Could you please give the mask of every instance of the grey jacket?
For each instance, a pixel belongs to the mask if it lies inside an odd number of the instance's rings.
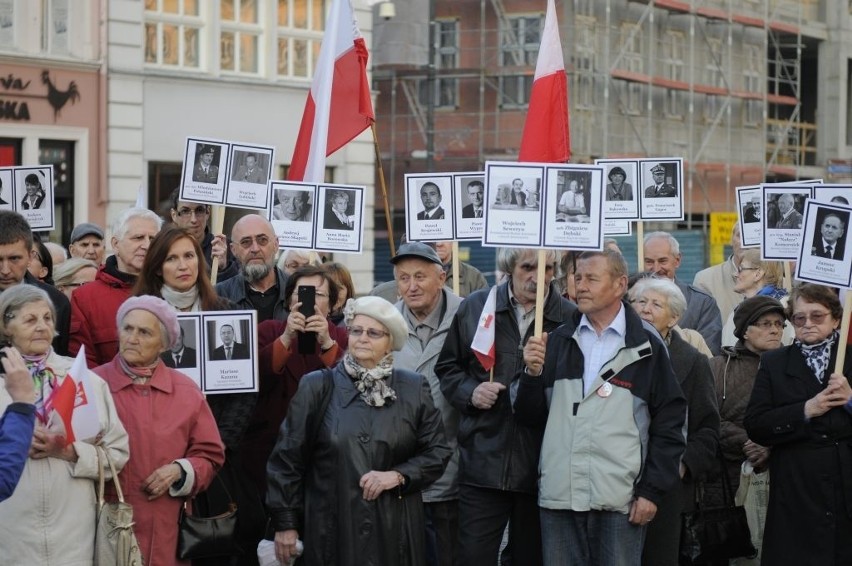
[[[682,281],[675,279],[674,281],[683,293],[687,303],[687,308],[678,323],[680,327],[693,329],[702,334],[713,355],[718,355],[721,351],[722,330],[723,326],[720,311],[713,297]]]

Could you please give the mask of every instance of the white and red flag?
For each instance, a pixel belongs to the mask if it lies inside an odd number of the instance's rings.
[[[496,292],[497,286],[493,286],[490,291],[483,308],[471,346],[473,352],[485,370],[490,371],[495,364],[496,357],[495,348],[495,336]]]
[[[532,162],[565,163],[570,157],[570,149],[567,82],[554,0],[548,0],[543,33],[539,51],[534,79],[518,157],[519,161]]]
[[[341,148],[371,125],[375,121],[366,70],[368,54],[365,42],[359,31],[350,0],[334,0],[328,14],[327,24],[319,55],[313,80],[306,104],[288,175],[288,180],[315,182],[324,181],[326,157]]]
[[[59,387],[53,390],[49,398],[45,403],[45,411],[49,418],[47,429],[65,435],[67,444],[78,440],[94,440],[101,431],[99,413],[92,385],[89,378],[85,354],[85,349],[82,345],[76,358]]]

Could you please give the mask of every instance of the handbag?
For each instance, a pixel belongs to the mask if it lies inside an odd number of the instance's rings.
[[[730,480],[725,469],[722,453],[718,450],[717,454],[722,462],[722,477],[723,507],[704,508],[702,502],[697,500],[695,511],[681,514],[682,526],[679,554],[681,564],[691,565],[728,560],[741,557],[754,558],[758,553],[752,543],[745,510],[742,506],[735,505]]]
[[[221,484],[230,501],[227,511],[215,516],[209,517],[194,516],[188,511],[189,499],[185,500],[180,512],[177,555],[179,559],[186,560],[199,559],[233,555],[241,552],[235,540],[235,532],[237,520],[237,506],[221,479],[217,474],[217,479]]]
[[[135,535],[133,531],[133,507],[125,501],[116,470],[107,450],[100,446],[95,446],[98,459],[97,517],[96,522],[94,566],[143,566],[143,558]],[[118,502],[105,502],[104,493],[105,488],[104,459],[110,470],[112,479],[118,498]]]

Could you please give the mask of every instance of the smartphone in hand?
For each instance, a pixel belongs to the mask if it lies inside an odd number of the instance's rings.
[[[301,304],[299,312],[307,318],[315,314],[316,294],[316,286],[300,286],[298,288],[298,300]],[[303,355],[314,354],[316,351],[316,332],[300,332],[298,335],[298,353]]]

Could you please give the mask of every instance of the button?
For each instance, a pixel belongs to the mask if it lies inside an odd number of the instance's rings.
[[[369,442],[370,438],[369,434],[362,433],[358,435],[358,440],[363,443],[365,443]]]
[[[361,535],[369,535],[372,531],[372,525],[370,522],[366,522],[361,525],[361,526],[359,530]]]

